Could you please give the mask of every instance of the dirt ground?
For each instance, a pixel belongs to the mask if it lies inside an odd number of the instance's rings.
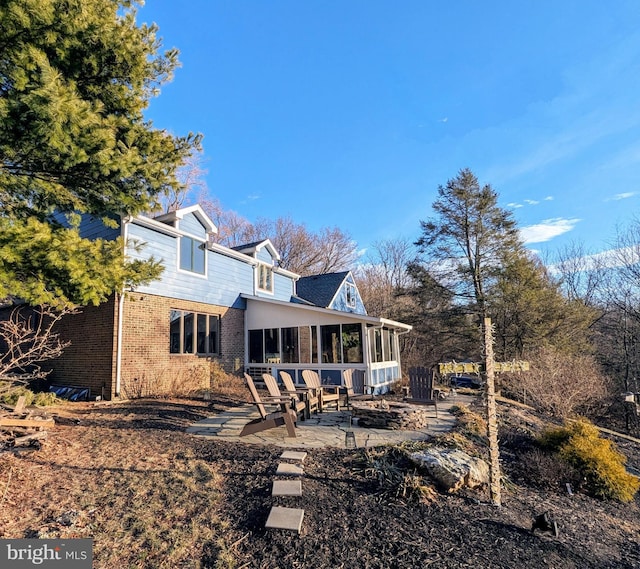
[[[505,479],[502,508],[490,505],[486,489],[454,495],[437,493],[419,504],[382,492],[361,449],[323,449],[310,451],[305,463],[302,498],[271,498],[271,485],[282,448],[201,440],[184,433],[189,424],[234,404],[232,400],[222,399],[210,403],[181,400],[143,400],[110,404],[70,403],[50,410],[57,425],[40,449],[0,452],[0,538],[38,537],[47,538],[93,537],[95,568],[305,568],[518,568],[540,567],[569,569],[640,568],[640,497],[628,504],[597,500],[554,484],[554,475],[546,481],[540,459],[531,448],[526,434],[541,422],[521,409],[500,404],[502,456]],[[263,528],[272,505],[300,507],[305,511],[301,535]],[[534,516],[548,511],[558,524],[560,535],[530,531]],[[632,468],[640,469],[640,445],[629,441],[616,440]]]

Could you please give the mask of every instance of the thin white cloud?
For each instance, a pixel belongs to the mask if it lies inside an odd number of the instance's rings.
[[[554,199],[554,197],[552,196],[548,196],[546,197],[545,197],[543,201],[553,201]]]
[[[513,208],[513,209],[522,208],[523,206],[523,205],[518,203],[512,202],[513,203],[508,203],[507,206]]]
[[[520,236],[525,244],[546,242],[572,230],[581,219],[575,218],[569,219],[561,218],[546,219],[537,224],[531,225],[520,229]]]
[[[539,201],[528,199],[524,199],[525,203],[529,205],[536,205],[540,203]]]
[[[606,201],[617,201],[630,198],[636,195],[636,192],[623,192],[625,193],[620,193],[615,195],[612,197],[607,199]]]

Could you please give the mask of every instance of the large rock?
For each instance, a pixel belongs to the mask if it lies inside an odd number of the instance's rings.
[[[449,492],[455,492],[464,486],[472,488],[489,483],[489,465],[481,459],[472,457],[458,449],[446,449],[434,448],[410,454],[410,458],[421,467],[425,469],[441,488]]]

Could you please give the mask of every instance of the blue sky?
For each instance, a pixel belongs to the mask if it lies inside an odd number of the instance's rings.
[[[508,1],[256,0],[148,0],[137,21],[158,23],[165,48],[178,47],[182,66],[146,112],[155,125],[181,135],[193,130],[203,133],[208,192],[249,221],[288,215],[311,230],[336,226],[348,232],[363,250],[378,240],[419,237],[419,220],[429,218],[438,187],[466,167],[499,192],[501,206],[512,209],[529,247],[546,255],[572,242],[582,242],[591,253],[610,248],[618,226],[629,223],[640,205],[640,4],[635,0],[554,0]]]

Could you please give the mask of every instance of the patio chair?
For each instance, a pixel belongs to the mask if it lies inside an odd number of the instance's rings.
[[[288,436],[295,438],[296,412],[289,407],[290,397],[285,397],[281,398],[269,397],[263,402],[256,388],[252,378],[246,372],[244,375],[247,386],[251,394],[253,402],[256,406],[260,414],[260,417],[249,422],[245,425],[240,433],[241,437],[284,425],[287,429]],[[275,404],[279,406],[280,410],[275,412],[268,413],[265,408],[265,404]]]
[[[303,420],[309,417],[308,408],[306,402],[298,398],[296,393],[290,393],[289,391],[281,392],[275,377],[267,373],[263,373],[262,377],[266,387],[271,397],[284,398],[289,397],[290,401],[290,408],[296,412],[296,416],[300,415]]]
[[[345,369],[342,374],[344,387],[342,388],[346,394],[345,401],[344,405],[349,408],[351,407],[351,402],[357,400],[371,400],[373,396],[365,394],[356,394],[354,389],[353,382],[353,373],[356,371],[353,369]]]
[[[435,409],[436,419],[438,416],[437,401],[437,397],[434,392],[433,383],[433,375],[432,371],[424,367],[418,367],[409,369],[409,383],[410,397],[405,398],[405,401],[409,403],[427,405],[433,405]]]
[[[279,374],[287,394],[295,393],[298,398],[306,403],[309,413],[317,413],[319,410],[319,398],[315,392],[315,391],[305,387],[296,386],[290,374],[284,371],[280,371]]]
[[[336,403],[336,409],[340,411],[340,394],[339,392],[340,386],[330,386],[321,384],[318,373],[312,370],[303,370],[302,373],[303,380],[308,388],[315,390],[319,399],[319,411],[323,413],[325,405],[332,403]]]

